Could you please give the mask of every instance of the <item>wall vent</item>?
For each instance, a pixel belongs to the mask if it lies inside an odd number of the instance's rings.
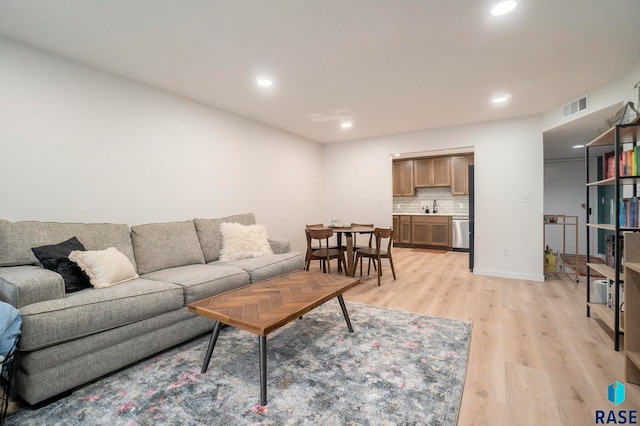
[[[588,97],[589,96],[585,95],[567,104],[562,107],[562,113],[563,117],[567,117],[587,109],[588,107]]]

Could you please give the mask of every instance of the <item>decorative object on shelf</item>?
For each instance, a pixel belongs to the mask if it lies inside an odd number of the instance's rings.
[[[633,102],[627,102],[615,115],[611,124],[611,127],[621,124],[627,124],[636,122],[638,118],[638,113],[635,108]]]
[[[594,280],[594,297],[592,298],[592,302],[598,304],[608,304],[610,301],[609,280],[604,280]]]

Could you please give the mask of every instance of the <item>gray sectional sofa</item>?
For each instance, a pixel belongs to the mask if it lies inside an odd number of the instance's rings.
[[[291,250],[286,240],[268,240],[274,254],[225,262],[218,259],[222,245],[221,222],[235,222],[247,225],[256,224],[254,215],[249,213],[217,219],[196,219],[188,221],[139,225],[36,222],[32,221],[14,222],[0,220],[0,300],[7,302],[19,309],[22,317],[22,335],[16,360],[16,388],[18,396],[31,405],[38,403],[213,329],[213,321],[187,312],[186,305],[197,300],[258,281],[304,268],[304,254]],[[108,288],[88,288],[67,294],[62,276],[40,265],[30,248],[59,243],[74,236],[90,251],[115,247],[131,261],[140,277]]]

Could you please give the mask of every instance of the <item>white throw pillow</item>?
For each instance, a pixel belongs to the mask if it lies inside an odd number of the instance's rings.
[[[78,264],[81,269],[89,278],[90,282],[94,288],[105,288],[131,280],[139,277],[134,268],[131,262],[124,254],[112,246],[104,250],[86,251],[72,251],[69,256],[70,260]]]
[[[224,222],[220,224],[220,229],[222,237],[222,247],[219,258],[220,261],[228,261],[261,256],[273,253],[269,243],[266,227],[264,225],[256,224],[247,226],[232,222]]]

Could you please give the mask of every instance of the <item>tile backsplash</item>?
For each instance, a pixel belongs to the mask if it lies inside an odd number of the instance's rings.
[[[429,210],[432,211],[433,201],[437,199],[438,209],[438,214],[465,215],[469,215],[469,199],[468,195],[452,195],[450,187],[440,187],[436,188],[416,188],[416,197],[393,197],[393,214],[411,214],[424,213],[424,207],[429,206]]]

